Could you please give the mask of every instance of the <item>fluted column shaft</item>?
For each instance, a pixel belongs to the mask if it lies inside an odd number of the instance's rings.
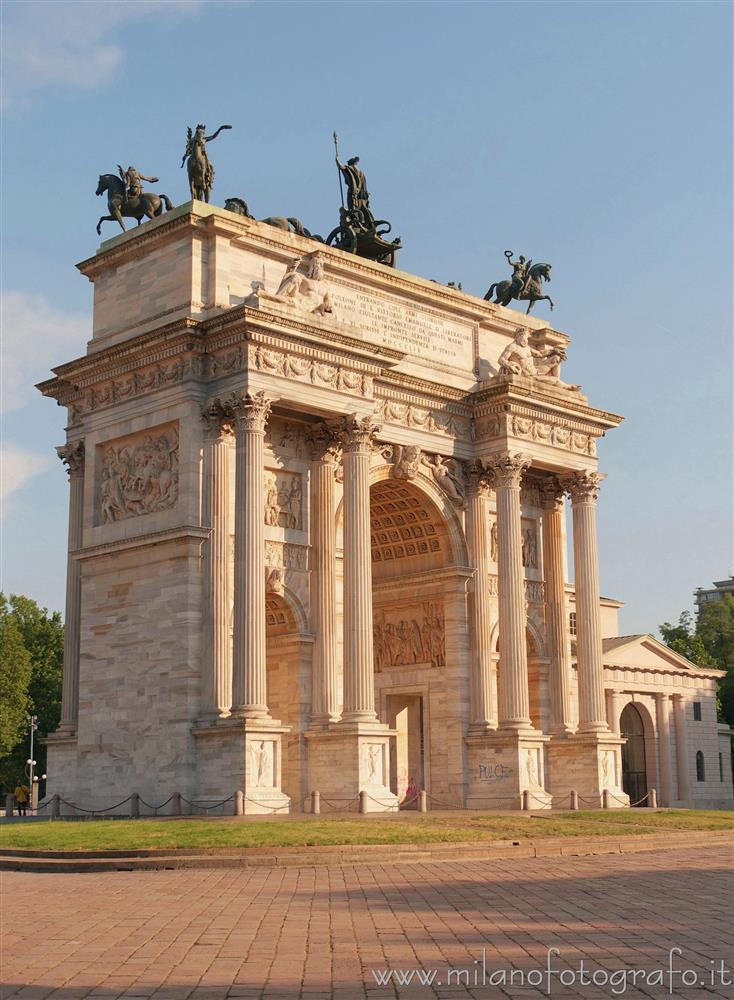
[[[506,454],[494,458],[490,463],[493,467],[497,508],[498,552],[499,653],[500,661],[499,700],[499,729],[522,730],[532,728],[530,719],[526,635],[526,612],[522,555],[520,489],[522,473],[530,464],[529,456]]]
[[[234,394],[228,401],[235,429],[236,441],[235,506],[235,551],[232,715],[248,718],[268,718],[266,669],[264,515],[264,434],[270,403],[261,392],[253,396],[246,394]]]
[[[594,472],[583,472],[567,477],[563,482],[572,499],[577,636],[577,650],[579,705],[579,732],[609,732],[606,718],[603,679],[603,661],[596,523],[596,498],[602,477]]]
[[[469,469],[469,486],[467,520],[467,530],[469,555],[475,570],[471,606],[473,660],[470,689],[471,693],[471,721],[473,726],[486,729],[496,724],[496,707],[493,703],[491,644],[491,623],[489,541],[487,498],[489,487],[487,478],[480,466],[476,465]]]
[[[206,594],[206,640],[203,652],[202,715],[222,718],[227,715],[232,704],[232,664],[229,634],[230,585],[229,568],[229,443],[233,428],[215,401],[204,409],[203,417],[207,425],[204,444],[204,525],[212,529],[205,551],[204,571]]]
[[[315,638],[312,675],[312,721],[317,724],[326,724],[338,718],[339,706],[337,657],[336,612],[336,509],[334,484],[337,470],[336,449],[333,437],[327,428],[322,425],[315,434],[312,442],[313,460],[311,468],[312,584],[311,592]]]
[[[678,799],[687,805],[691,803],[691,787],[689,771],[686,710],[685,699],[680,693],[672,696],[673,700],[676,741],[676,753],[678,788]]]
[[[571,711],[571,693],[570,689],[571,669],[570,639],[567,623],[563,551],[563,493],[555,477],[545,481],[541,494],[543,559],[544,567],[544,591],[547,640],[550,658],[549,682],[550,696],[550,730],[555,733],[570,733],[573,729]]]
[[[68,468],[70,487],[69,506],[67,574],[64,631],[64,648],[61,713],[59,732],[71,734],[76,732],[78,721],[81,593],[81,570],[79,562],[71,554],[82,547],[84,488],[85,453],[84,440],[57,449],[58,455]]]
[[[670,700],[668,695],[663,693],[655,693],[656,709],[656,722],[658,737],[659,776],[659,804],[663,806],[670,806],[672,802],[672,772],[670,732]]]
[[[375,721],[373,642],[372,578],[371,567],[369,471],[372,441],[377,428],[370,418],[352,418],[346,420],[340,438],[343,450],[344,478],[344,531],[344,700],[343,721]]]

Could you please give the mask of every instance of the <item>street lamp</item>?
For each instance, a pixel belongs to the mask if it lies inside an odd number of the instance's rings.
[[[27,760],[27,775],[30,781],[31,797],[31,815],[35,812],[38,800],[38,778],[34,776],[34,768],[37,762],[34,758],[34,735],[38,727],[38,717],[35,715],[27,715],[30,732],[30,756]]]

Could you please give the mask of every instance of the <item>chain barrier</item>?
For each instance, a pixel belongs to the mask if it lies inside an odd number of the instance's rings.
[[[261,808],[265,808],[269,813],[277,813],[285,809],[289,809],[289,803],[285,803],[274,807],[266,803],[258,802],[258,801],[247,796],[245,796],[245,801],[249,802]]]
[[[539,798],[536,794],[528,790],[527,792],[528,798],[536,799],[534,800],[539,803],[544,807],[547,807],[549,804],[547,800]]]
[[[359,795],[358,795],[346,800],[332,800],[321,797],[320,802],[323,806],[323,802],[332,807],[326,815],[330,815],[336,813],[345,813],[353,811],[352,807],[356,802],[358,807]],[[335,805],[335,803],[346,801],[347,804],[343,806]]]
[[[404,809],[415,803],[419,800],[421,792],[419,791],[410,799],[406,799],[399,803],[399,809]]]
[[[459,807],[454,803],[449,803],[437,798],[430,793],[427,793],[428,798],[430,801],[433,808],[434,803],[440,808],[442,807],[449,810],[455,810]]]
[[[139,798],[139,803],[149,809],[154,811],[153,812],[156,817],[158,814],[158,810],[163,808],[171,802],[174,797],[175,792],[166,800],[162,803],[158,805],[152,805],[147,802],[140,797]]]
[[[207,813],[214,809],[220,808],[229,802],[234,800],[235,795],[233,794],[223,800],[209,805],[202,805],[189,800],[182,795],[181,796],[181,802],[190,806],[192,810],[197,809],[202,812]]]
[[[92,816],[111,811],[109,810],[117,809],[126,804],[132,800],[132,794],[125,799],[115,805],[98,809],[89,810],[67,801],[59,796],[58,800],[60,804],[63,804],[70,808]]]
[[[384,807],[379,810],[372,810],[373,812],[377,811],[384,812],[396,812],[394,806],[385,806],[384,801],[374,798],[370,793],[366,793],[366,798],[370,800],[379,806]]]

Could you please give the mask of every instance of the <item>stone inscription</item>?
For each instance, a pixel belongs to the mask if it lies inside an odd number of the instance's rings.
[[[429,361],[437,361],[457,368],[472,369],[472,332],[469,326],[462,326],[434,312],[412,308],[393,301],[342,288],[334,288],[331,298],[341,322],[357,328],[365,339],[396,349]]]

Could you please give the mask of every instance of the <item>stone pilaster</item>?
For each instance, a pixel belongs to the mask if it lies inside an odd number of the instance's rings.
[[[333,434],[325,424],[319,424],[310,439],[312,454],[311,479],[312,545],[311,592],[313,630],[315,634],[312,671],[312,725],[326,725],[337,720],[339,712],[337,649],[336,584],[336,507],[334,483],[336,478],[338,449]]]
[[[359,418],[354,416],[343,421],[338,433],[343,452],[344,480],[344,696],[343,721],[366,722],[376,721],[374,694],[373,629],[370,517],[370,495],[369,472],[373,440],[378,428],[370,417]]]
[[[543,484],[541,491],[543,559],[545,583],[545,610],[547,643],[550,660],[549,678],[550,698],[550,727],[553,734],[563,735],[573,732],[570,689],[571,669],[570,637],[568,628],[565,595],[563,547],[563,490],[555,477],[549,477]]]
[[[658,739],[658,752],[659,776],[658,805],[668,807],[672,805],[673,798],[672,789],[672,773],[670,727],[670,699],[667,694],[659,692],[655,694],[656,714],[656,724]]]
[[[518,730],[532,729],[529,710],[528,674],[526,638],[526,613],[522,556],[521,529],[520,486],[523,472],[531,463],[528,455],[506,453],[492,458],[489,463],[493,471],[497,508],[498,547],[499,659],[500,674],[499,685],[499,729]]]
[[[85,445],[83,439],[57,448],[57,454],[67,468],[70,484],[66,599],[64,627],[64,648],[61,716],[58,734],[71,736],[76,733],[78,721],[81,594],[81,570],[79,564],[72,554],[82,546],[85,457]]]
[[[205,620],[202,677],[202,717],[226,718],[232,704],[232,660],[229,633],[230,584],[229,567],[229,445],[233,431],[231,422],[221,403],[215,399],[204,408],[202,415],[206,425],[204,444],[204,525],[212,530],[204,555],[205,603]]]
[[[247,393],[233,393],[224,403],[235,429],[236,448],[235,501],[235,557],[232,715],[254,720],[268,717],[266,674],[264,522],[264,431],[271,404],[262,391],[254,395]]]
[[[678,801],[689,807],[692,801],[689,768],[688,741],[685,697],[681,694],[676,694],[672,696],[673,703],[676,740],[676,753],[678,788]]]
[[[471,731],[485,731],[496,727],[497,707],[493,700],[491,641],[490,566],[490,545],[487,501],[489,490],[489,477],[481,462],[473,462],[468,469],[469,485],[467,519],[467,537],[470,559],[474,569],[473,590],[470,603],[472,631],[472,664],[470,680],[471,700],[470,721]]]
[[[604,700],[599,578],[596,527],[596,500],[602,477],[594,471],[585,471],[564,477],[562,483],[572,499],[577,635],[577,654],[579,701],[579,733],[608,732]]]

